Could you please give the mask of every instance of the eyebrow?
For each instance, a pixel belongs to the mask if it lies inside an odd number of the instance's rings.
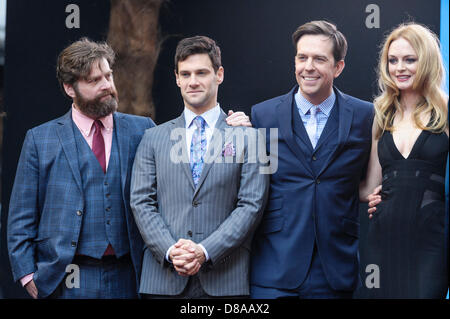
[[[179,71],[180,73],[184,73],[188,72],[189,73],[194,72],[198,72],[205,71],[207,72],[211,71],[207,68],[200,68],[202,69],[190,70],[184,70],[180,69]]]
[[[113,70],[110,70],[106,72],[102,72],[100,75],[94,76],[92,77],[88,75],[86,78],[87,81],[96,79],[102,76],[103,75],[109,75],[113,74]]]
[[[409,54],[404,56],[402,57],[418,57],[415,55]],[[398,56],[392,55],[388,55],[388,57],[392,57],[396,58]]]
[[[325,55],[313,55],[314,58],[318,58],[317,57],[328,59],[329,58]],[[307,54],[303,53],[299,53],[295,56],[299,57],[297,56],[307,56]]]

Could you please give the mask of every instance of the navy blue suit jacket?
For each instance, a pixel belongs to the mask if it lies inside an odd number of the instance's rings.
[[[298,288],[307,275],[313,251],[315,239],[326,277],[331,287],[336,290],[351,291],[357,287],[359,277],[358,273],[359,201],[358,188],[360,180],[366,168],[371,145],[371,130],[373,118],[373,105],[369,103],[344,94],[335,88],[338,111],[338,127],[334,139],[335,143],[317,145],[325,156],[315,159],[319,169],[312,170],[310,155],[306,154],[299,143],[310,143],[306,131],[299,139],[294,136],[292,112],[294,106],[294,95],[298,89],[297,85],[287,94],[268,100],[252,107],[252,123],[255,128],[278,128],[278,170],[271,175],[270,196],[263,219],[253,242],[252,253],[251,284],[266,287],[289,289]],[[268,143],[266,149],[271,150]]]
[[[74,125],[70,111],[63,116],[34,128],[27,132],[18,165],[10,202],[8,221],[8,247],[13,276],[16,281],[28,274],[35,273],[34,279],[40,297],[45,297],[51,294],[64,277],[67,265],[71,264],[75,253],[82,223],[84,204],[84,200],[81,177],[78,162],[77,149],[73,129]],[[152,119],[115,112],[113,116],[119,151],[122,195],[126,213],[126,219],[131,255],[136,274],[137,283],[140,276],[142,257],[143,241],[132,217],[129,203],[130,191],[131,170],[136,150],[146,129],[154,126]]]

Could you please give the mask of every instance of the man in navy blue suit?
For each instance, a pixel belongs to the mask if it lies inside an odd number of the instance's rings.
[[[373,117],[373,105],[345,94],[333,86],[333,82],[344,70],[347,45],[345,37],[334,25],[325,21],[312,21],[299,27],[292,36],[296,50],[295,63],[295,75],[298,84],[287,94],[260,103],[252,107],[252,122],[255,128],[278,128],[278,170],[271,175],[270,196],[262,222],[253,240],[251,275],[251,297],[256,298],[350,298],[360,282],[358,272],[358,245],[359,229],[358,206],[358,186],[366,166],[371,144],[371,129]]]
[[[96,43],[84,38],[64,49],[58,57],[57,76],[64,93],[72,100],[72,107],[64,116],[31,129],[27,132],[19,161],[10,203],[8,222],[8,249],[14,280],[19,281],[33,298],[134,298],[138,296],[137,291],[141,270],[143,241],[136,226],[129,207],[131,171],[136,149],[146,129],[155,126],[151,119],[116,112],[118,101],[111,68],[114,62],[114,51],[105,43]]]

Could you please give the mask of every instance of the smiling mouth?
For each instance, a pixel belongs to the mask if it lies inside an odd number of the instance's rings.
[[[397,80],[401,82],[409,80],[409,78],[412,76],[408,75],[403,75],[399,76],[396,76],[396,78],[399,79]]]
[[[314,77],[302,76],[302,79],[306,81],[315,81],[319,79],[321,77]]]

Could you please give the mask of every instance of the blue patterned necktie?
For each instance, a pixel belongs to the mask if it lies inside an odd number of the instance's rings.
[[[190,164],[193,180],[195,187],[196,187],[200,178],[203,166],[204,161],[203,157],[206,151],[206,134],[205,129],[206,121],[200,116],[198,116],[193,119],[196,129],[193,134],[191,143],[190,152]]]
[[[317,126],[317,119],[316,114],[317,110],[315,106],[310,107],[310,117],[306,125],[306,130],[311,142],[313,149],[315,148],[317,141],[316,142]]]

